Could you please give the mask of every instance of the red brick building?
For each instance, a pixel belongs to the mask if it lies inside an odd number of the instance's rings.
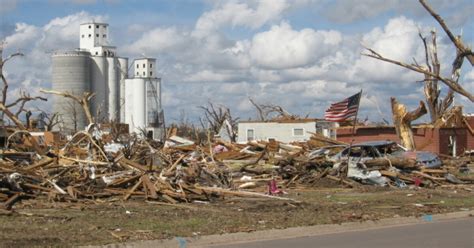
[[[474,116],[465,116],[465,122],[459,127],[450,127],[436,128],[428,126],[413,127],[415,143],[418,150],[429,151],[446,155],[453,155],[454,150],[456,150],[456,155],[460,155],[466,151],[474,150]],[[352,127],[342,127],[337,129],[337,140],[350,143],[353,138],[355,143],[379,140],[391,140],[400,143],[400,141],[393,126],[383,126],[379,127],[369,126],[358,126],[355,130],[355,134],[352,136]]]

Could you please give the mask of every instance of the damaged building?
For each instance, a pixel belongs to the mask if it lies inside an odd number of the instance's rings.
[[[238,143],[244,143],[255,140],[262,141],[277,140],[283,142],[308,141],[312,135],[312,133],[317,133],[329,138],[336,138],[336,134],[335,129],[338,125],[338,123],[328,121],[321,119],[313,119],[308,118],[304,119],[288,119],[265,121],[242,121],[238,123]]]
[[[415,142],[417,149],[455,157],[461,155],[466,152],[472,152],[474,149],[474,115],[465,115],[455,120],[446,119],[446,122],[440,125],[431,125],[427,124],[421,125],[417,125],[412,128]],[[356,143],[379,140],[389,140],[401,142],[396,132],[395,127],[391,126],[357,126],[353,134],[352,127],[348,126],[346,127],[341,127],[337,129],[337,140],[349,143],[353,140]]]

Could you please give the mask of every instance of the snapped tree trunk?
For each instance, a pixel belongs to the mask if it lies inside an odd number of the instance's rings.
[[[393,120],[397,134],[401,141],[402,146],[403,146],[409,150],[416,150],[413,134],[411,126],[411,122],[419,118],[428,112],[423,101],[421,101],[419,106],[415,111],[408,112],[405,105],[401,104],[393,97],[391,99],[392,112],[393,116]]]

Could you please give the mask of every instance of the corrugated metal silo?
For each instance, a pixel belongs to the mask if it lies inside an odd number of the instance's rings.
[[[124,107],[125,99],[125,81],[128,77],[128,59],[126,58],[118,58],[118,62],[120,67],[119,76],[120,93],[119,94],[120,99],[119,99],[120,119],[121,123],[125,121],[125,105]]]
[[[100,56],[92,56],[91,58],[93,62],[91,65],[91,91],[95,93],[95,97],[92,98],[91,103],[91,110],[92,114],[95,118],[95,122],[102,122],[108,120],[108,108],[106,108],[108,100],[106,91],[107,83],[108,70],[107,69],[107,61],[106,57]]]
[[[90,91],[89,85],[90,79],[90,64],[91,64],[89,52],[79,51],[65,51],[61,52],[57,52],[52,55],[52,88],[57,91],[68,92],[81,97],[84,92]],[[58,112],[66,130],[74,131],[74,127],[77,129],[83,129],[88,124],[84,113],[80,105],[69,99],[59,96],[53,95],[53,111]]]
[[[108,106],[109,120],[119,120],[119,91],[120,87],[119,82],[119,72],[120,70],[117,58],[115,57],[107,57],[108,70],[107,91],[106,89],[107,94]]]

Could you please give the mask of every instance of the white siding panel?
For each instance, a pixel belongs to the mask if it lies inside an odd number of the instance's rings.
[[[244,122],[238,124],[238,143],[247,143],[247,130],[252,129],[254,130],[254,134],[255,140],[264,140],[266,141],[271,138],[275,139],[282,142],[307,141],[312,136],[308,132],[316,132],[316,122],[294,123],[288,123],[266,122]],[[295,135],[294,132],[295,127],[297,129],[303,129],[303,135]]]

